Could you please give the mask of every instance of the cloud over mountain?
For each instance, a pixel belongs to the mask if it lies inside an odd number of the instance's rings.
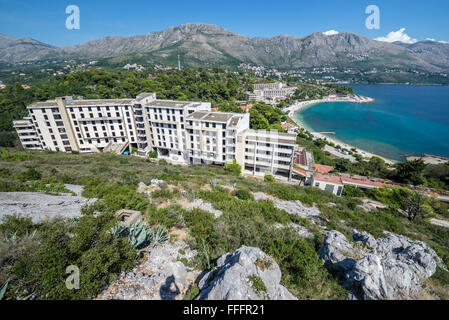
[[[335,30],[329,30],[322,33],[325,35],[329,35],[327,36],[331,35],[335,35],[340,33],[339,32]]]
[[[397,42],[397,41],[409,44],[417,43],[417,39],[412,38],[404,32],[406,28],[402,28],[397,31],[393,31],[389,33],[386,37],[379,37],[374,40],[393,43],[391,42]]]

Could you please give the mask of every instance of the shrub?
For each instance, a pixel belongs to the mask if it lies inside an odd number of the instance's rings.
[[[236,193],[236,197],[240,199],[241,200],[254,200],[254,197],[250,191],[246,189],[238,189]]]
[[[83,216],[73,229],[69,225],[62,222],[53,222],[42,225],[39,231],[39,239],[34,250],[29,250],[16,257],[11,274],[9,297],[33,293],[33,297],[37,299],[92,299],[108,283],[115,278],[118,273],[132,268],[136,261],[136,252],[125,239],[115,239],[108,230],[116,221],[113,214],[102,214],[97,217],[89,216]],[[66,268],[71,265],[76,265],[80,271],[80,290],[70,290],[66,288],[65,281],[67,277]]]
[[[148,157],[151,158],[157,158],[158,155],[157,150],[152,150],[152,151],[148,153]]]
[[[267,289],[264,283],[260,277],[253,275],[252,275],[248,277],[249,282],[250,282],[252,287],[253,287],[257,294],[266,294],[267,290]]]
[[[365,194],[361,189],[350,185],[345,185],[342,194],[345,197],[364,197],[365,195]]]
[[[29,167],[26,171],[21,173],[20,178],[23,181],[31,181],[40,180],[42,177],[42,173],[37,170],[33,167]]]
[[[151,198],[157,199],[158,198],[166,200],[171,199],[173,199],[179,196],[179,190],[177,189],[175,189],[171,191],[168,189],[160,189],[153,191],[151,194]]]
[[[273,183],[275,182],[275,178],[270,174],[265,174],[264,179],[265,182]]]
[[[195,283],[186,293],[184,297],[184,300],[193,300],[197,297],[200,292],[200,291],[197,284]]]
[[[230,174],[240,175],[242,170],[241,166],[237,163],[235,159],[234,159],[232,163],[226,163],[224,166],[224,170],[227,172],[232,173]]]
[[[35,230],[37,226],[33,224],[31,217],[22,217],[15,215],[8,215],[3,217],[0,226],[0,232],[7,236],[14,235],[12,234],[17,234],[17,236],[22,236],[26,234],[29,234]]]

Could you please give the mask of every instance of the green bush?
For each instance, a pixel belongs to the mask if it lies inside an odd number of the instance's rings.
[[[193,300],[197,297],[200,292],[200,291],[197,284],[195,283],[186,293],[184,297],[184,300]]]
[[[158,199],[164,199],[166,200],[173,199],[179,196],[179,191],[178,189],[174,189],[171,191],[168,189],[159,189],[152,192],[151,193],[151,198]]]
[[[8,293],[9,298],[15,298],[15,296],[33,294],[33,299],[90,299],[96,296],[105,285],[115,278],[120,272],[131,269],[136,262],[137,254],[133,247],[124,239],[115,239],[109,232],[110,226],[117,222],[112,214],[102,214],[97,217],[89,216],[83,216],[73,228],[62,222],[53,222],[42,225],[39,229],[38,238],[35,242],[35,249],[24,252],[16,257],[9,275],[11,279],[10,286]],[[71,265],[77,266],[80,271],[80,290],[70,290],[65,287],[65,280],[67,279],[66,268]]]
[[[227,172],[232,173],[230,174],[240,175],[242,170],[241,166],[237,163],[235,159],[234,159],[232,163],[226,163],[224,166],[224,170]]]
[[[33,167],[29,167],[27,170],[21,173],[20,178],[23,181],[31,181],[40,180],[42,177],[42,173],[37,170]]]
[[[270,174],[265,174],[264,179],[265,182],[273,183],[275,182],[275,178]]]
[[[152,151],[148,153],[148,157],[151,158],[157,158],[158,155],[157,150],[152,150]]]
[[[238,189],[236,193],[236,197],[240,199],[241,200],[254,200],[254,197],[250,191],[246,189]]]
[[[33,224],[31,217],[23,217],[15,215],[7,215],[2,218],[0,226],[0,233],[5,234],[3,235],[9,236],[15,234],[19,236],[23,236],[23,235],[32,233],[37,227],[37,226]]]
[[[349,185],[345,185],[343,190],[342,195],[345,197],[364,197],[365,195],[365,193],[359,188]]]
[[[184,222],[185,224],[184,217],[185,213],[184,210],[177,206],[169,206],[165,208],[159,209],[154,207],[150,207],[145,214],[145,218],[147,222],[151,225],[161,225],[166,227],[169,229],[173,227],[184,227]]]

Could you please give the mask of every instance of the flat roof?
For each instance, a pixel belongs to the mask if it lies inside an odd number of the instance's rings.
[[[89,100],[73,100],[69,103],[66,103],[66,109],[74,106],[103,106],[130,105],[133,103],[134,99],[91,99]],[[28,109],[33,108],[59,107],[55,100],[51,100],[53,101],[37,102],[32,104],[27,107]]]
[[[179,108],[183,108],[193,103],[191,102],[182,101],[166,100],[155,100],[148,103],[147,107],[162,107]]]
[[[263,137],[259,137],[247,136],[246,139],[253,140],[259,142],[275,143],[282,144],[295,145],[296,143],[297,142],[292,140],[278,139],[274,139]]]
[[[229,119],[233,119],[231,121],[231,126],[236,125],[241,118],[243,118],[243,114],[228,113],[220,112],[197,111],[187,116],[186,119],[190,120],[207,121],[216,122],[227,123]]]
[[[233,114],[217,112],[210,112],[201,120],[211,121],[222,122],[226,122],[233,117]]]
[[[186,119],[199,120],[201,120],[204,116],[208,114],[208,112],[198,111],[196,112],[194,112],[187,116]]]
[[[230,125],[232,127],[236,127],[241,119],[244,117],[241,116],[233,116],[231,119],[229,126]]]

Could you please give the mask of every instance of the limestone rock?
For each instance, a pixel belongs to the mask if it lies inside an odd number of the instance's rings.
[[[433,250],[421,241],[414,241],[404,236],[386,232],[387,237],[376,239],[368,233],[353,230],[353,238],[356,242],[361,241],[372,250],[360,259],[350,258],[355,256],[356,246],[349,242],[340,232],[333,230],[326,235],[323,246],[318,252],[326,267],[340,278],[344,287],[350,290],[349,299],[361,299],[365,300],[380,299],[415,299],[419,297],[422,279],[428,278],[435,273],[437,266],[443,266],[442,261]]]
[[[200,293],[197,299],[202,300],[259,300],[263,299],[280,300],[297,300],[284,286],[280,285],[281,276],[281,272],[278,265],[273,259],[257,248],[243,246],[233,253],[224,255],[217,260],[217,270],[213,273],[206,273],[199,281]],[[251,281],[251,277],[255,277],[264,283],[266,290],[258,290]]]
[[[184,258],[190,262],[197,253],[195,250],[191,250],[184,242],[172,243],[167,243],[153,248],[149,253],[147,257],[130,272],[121,274],[118,280],[110,284],[96,299],[103,300],[117,299],[122,300],[180,300],[194,283],[200,272],[196,270],[193,270],[183,264],[179,259]]]
[[[196,199],[188,204],[188,208],[192,209],[195,208],[210,212],[210,213],[214,214],[215,219],[216,218],[220,217],[223,213],[222,211],[212,208],[214,207],[208,202],[206,202],[201,199]]]

